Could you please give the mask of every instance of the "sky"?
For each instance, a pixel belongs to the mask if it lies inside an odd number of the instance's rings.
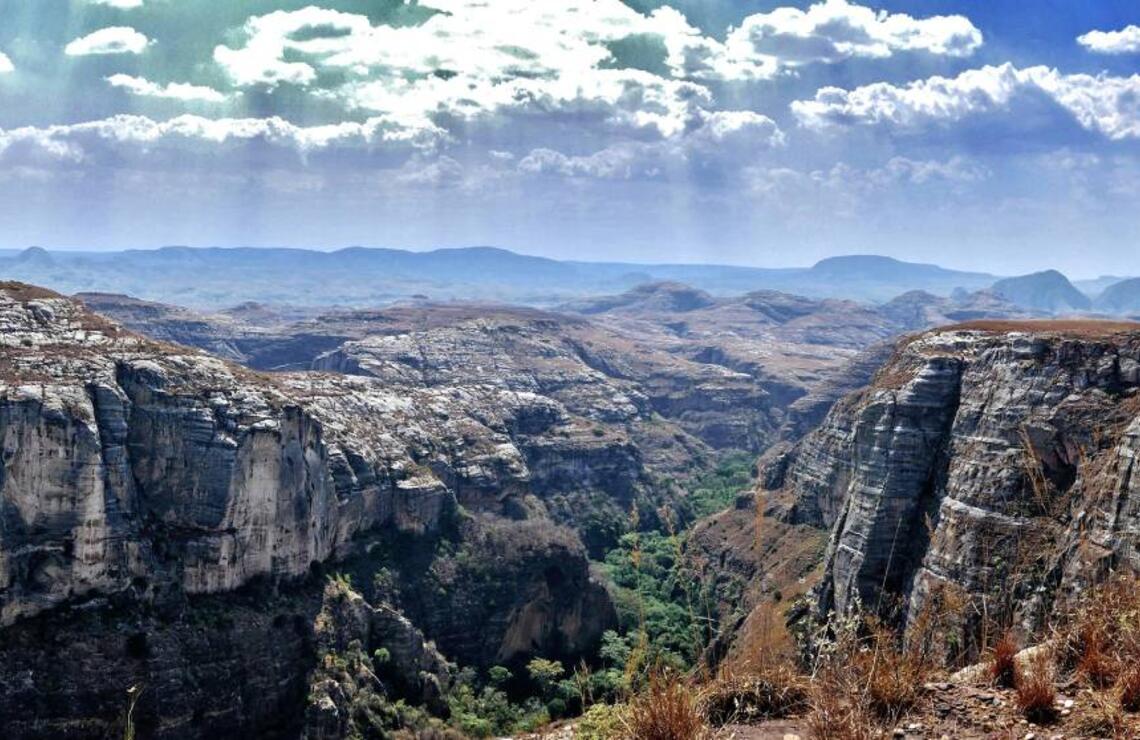
[[[839,254],[870,253],[1006,274],[1058,267],[1074,277],[1140,273],[1140,3],[1130,0],[902,0],[795,2],[791,0],[324,0],[316,3],[275,0],[0,0],[0,246],[112,250],[170,245],[337,248],[353,245],[411,248],[491,245],[554,258],[792,266]]]

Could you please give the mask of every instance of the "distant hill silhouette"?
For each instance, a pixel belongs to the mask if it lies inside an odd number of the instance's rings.
[[[460,300],[493,301],[546,307],[602,296],[616,296],[648,283],[660,286],[636,299],[699,305],[711,297],[775,291],[817,299],[841,299],[883,304],[907,292],[920,291],[942,298],[972,294],[997,283],[1010,293],[1005,298],[1019,305],[1045,311],[1089,310],[1076,289],[1059,273],[1007,281],[991,274],[961,271],[874,255],[856,255],[828,258],[810,267],[777,269],[724,265],[561,261],[492,247],[453,248],[419,252],[395,249],[354,247],[331,252],[288,248],[197,248],[174,246],[157,249],[110,252],[50,251],[34,248],[0,257],[0,277],[46,286],[64,293],[93,292],[124,294],[214,311],[250,302],[274,305],[368,307],[409,300],[453,301]]]
[[[1057,314],[1090,311],[1092,307],[1092,300],[1078,289],[1061,273],[1055,270],[1045,271],[999,281],[993,285],[992,291],[1002,298],[1020,307]]]

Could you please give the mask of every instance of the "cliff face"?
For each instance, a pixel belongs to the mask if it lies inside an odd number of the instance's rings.
[[[784,518],[831,529],[819,606],[844,611],[856,603],[885,612],[898,607],[906,618],[915,619],[939,589],[951,587],[966,594],[970,605],[959,615],[967,638],[976,633],[984,620],[1038,627],[1052,607],[1110,567],[1140,569],[1140,479],[1134,474],[1140,431],[1140,331],[1133,325],[1055,322],[1048,324],[982,324],[974,328],[934,332],[904,343],[868,388],[847,397],[834,408],[821,427],[804,439],[768,483],[784,490],[774,498],[793,501]]]
[[[558,493],[558,471],[587,469],[600,493],[630,494],[645,474],[635,451],[621,435],[597,435],[548,399],[513,388],[393,387],[378,379],[315,374],[262,376],[199,352],[140,338],[45,290],[0,284],[0,636],[0,665],[25,665],[23,677],[0,670],[0,712],[16,737],[82,722],[105,728],[118,721],[129,682],[157,685],[186,698],[186,712],[175,716],[157,706],[172,699],[149,691],[140,701],[140,718],[154,720],[155,736],[182,737],[195,726],[237,735],[289,724],[235,698],[232,711],[218,713],[221,693],[240,675],[272,671],[278,679],[265,687],[265,705],[304,707],[298,696],[312,652],[304,626],[292,640],[254,640],[260,617],[256,612],[225,614],[251,649],[237,656],[215,655],[188,624],[202,598],[304,581],[324,563],[359,556],[371,538],[399,538],[429,550],[445,536],[458,548],[488,530],[523,533],[531,549],[502,559],[508,566],[473,581],[457,576],[443,597],[426,596],[407,610],[453,651],[446,657],[476,665],[526,649],[569,655],[586,647],[605,629],[612,614],[603,589],[591,580],[578,536],[549,522],[541,499]],[[50,623],[99,647],[59,685],[60,646],[33,638]],[[302,595],[279,615],[286,625],[311,625],[318,600],[302,585]],[[497,613],[479,621],[478,640],[452,639],[448,630],[471,616],[463,609],[490,603]],[[189,661],[215,666],[213,684],[203,685],[179,667]],[[392,569],[410,568],[398,550],[389,550]],[[29,693],[51,695],[52,708],[28,701]],[[552,597],[550,578],[574,585]],[[90,613],[119,615],[102,623],[84,616]]]

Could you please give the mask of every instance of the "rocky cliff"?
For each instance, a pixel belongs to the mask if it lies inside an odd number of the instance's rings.
[[[584,549],[575,533],[550,523],[544,501],[559,492],[559,473],[595,474],[581,489],[621,500],[636,489],[645,473],[635,451],[621,434],[600,433],[550,400],[519,388],[448,386],[392,387],[381,379],[312,373],[263,376],[204,353],[139,337],[51,292],[14,283],[0,288],[0,648],[0,710],[8,737],[100,737],[120,726],[128,687],[142,685],[137,715],[152,737],[271,734],[300,726],[305,679],[316,653],[312,627],[321,604],[319,573],[328,563],[365,558],[406,578],[421,571],[410,552],[434,563],[438,552],[479,551],[489,537],[527,543],[497,554],[499,568],[472,575],[460,571],[404,608],[425,632],[450,651],[448,658],[475,665],[513,658],[520,649],[572,656],[596,639],[613,614],[604,592],[589,576]],[[66,671],[57,662],[71,658],[60,639],[37,639],[46,634],[81,638],[83,646]],[[233,695],[245,675],[259,690],[258,698]],[[242,612],[229,597],[252,591],[253,606]],[[263,637],[270,620],[283,638]],[[283,588],[295,590],[293,597],[275,603]],[[552,594],[552,581],[574,585]],[[228,638],[215,638],[219,619]]]
[[[984,630],[1039,627],[1053,608],[1111,568],[1140,569],[1140,489],[1135,467],[1140,444],[1140,326],[1092,322],[986,322],[929,333],[904,342],[868,388],[846,397],[770,476],[767,504],[787,521],[830,529],[818,604],[823,611],[863,607],[914,621],[940,589],[953,588],[965,596],[968,604],[958,615],[965,647],[975,647]]]

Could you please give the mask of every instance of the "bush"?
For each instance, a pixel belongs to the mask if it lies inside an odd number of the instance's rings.
[[[625,734],[625,728],[627,707],[621,704],[617,705],[597,704],[588,708],[582,716],[577,725],[575,735],[576,740],[616,740]]]

